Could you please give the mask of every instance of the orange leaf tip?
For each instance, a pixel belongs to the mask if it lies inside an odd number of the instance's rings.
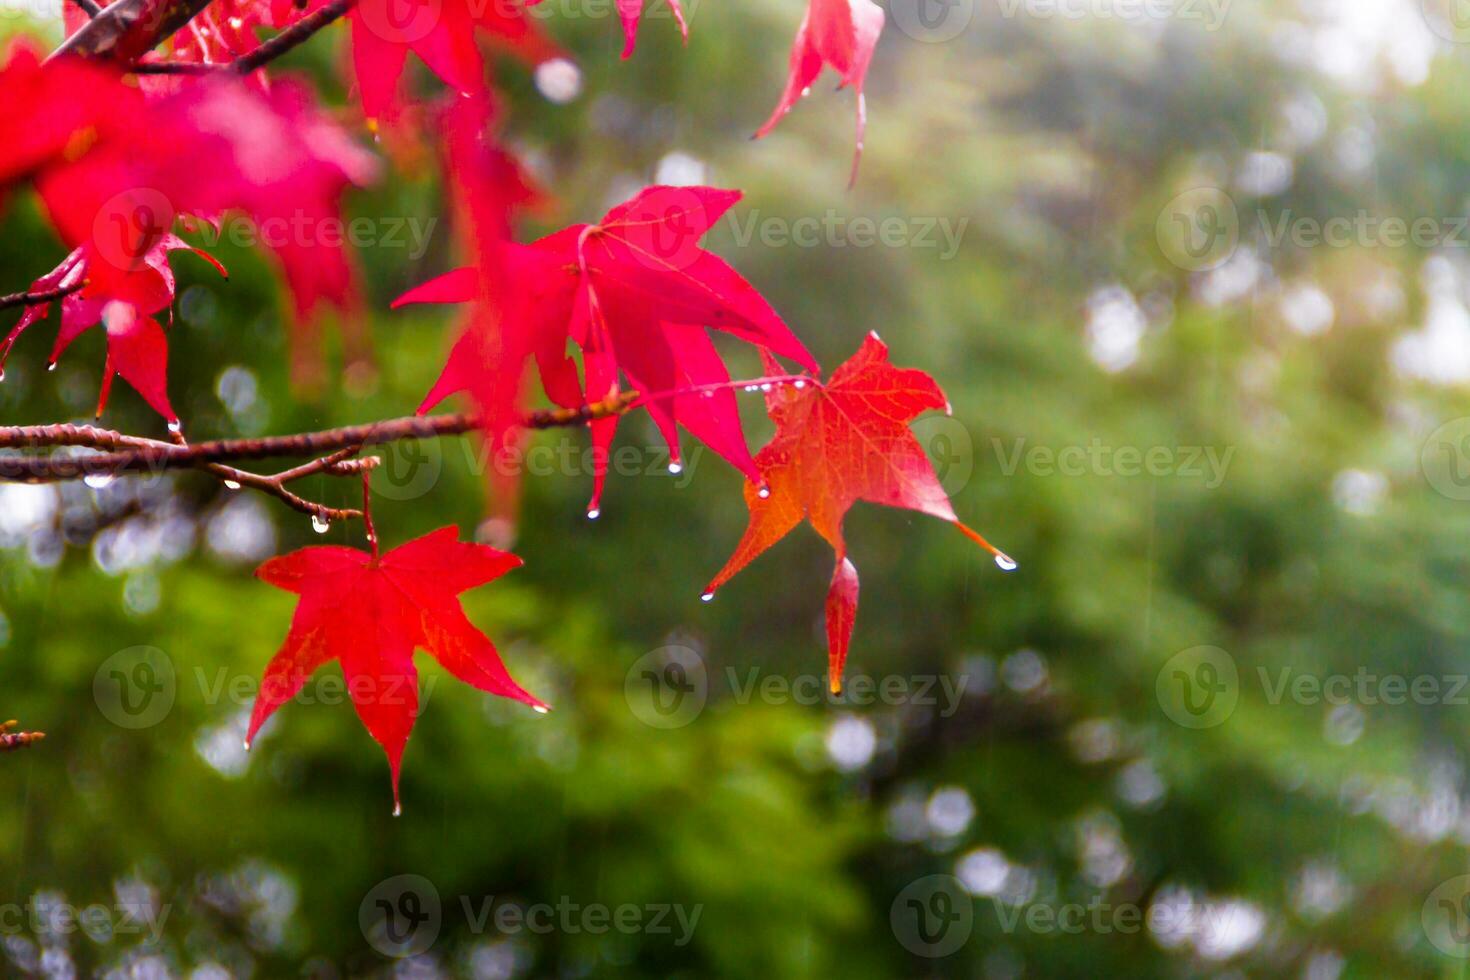
[[[1015,571],[1018,567],[1018,562],[991,544],[980,534],[961,522],[956,521],[955,525],[960,532],[992,554],[998,567],[1005,571]]]

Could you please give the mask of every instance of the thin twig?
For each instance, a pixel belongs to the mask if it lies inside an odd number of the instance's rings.
[[[26,291],[4,295],[0,295],[0,309],[12,308],[56,301],[79,291],[86,287],[86,282],[82,281],[74,284],[53,289],[37,291]]]
[[[249,53],[226,63],[213,64],[192,62],[170,61],[138,62],[128,69],[135,74],[160,75],[199,75],[225,71],[246,75],[264,66],[292,50],[346,14],[358,0],[332,0],[334,1],[291,25]]]
[[[84,475],[200,468],[205,464],[240,460],[319,456],[345,449],[381,445],[409,439],[425,439],[469,433],[483,427],[479,416],[469,412],[431,416],[413,416],[294,435],[201,442],[180,446],[89,426],[69,425],[0,427],[0,449],[37,447],[80,446],[104,451],[95,455],[65,458],[0,455],[0,481],[52,482],[77,479]],[[594,420],[624,414],[640,395],[627,391],[608,400],[573,409],[544,410],[531,413],[523,422],[526,428],[539,429],[580,426]]]
[[[353,458],[366,446],[468,433],[482,428],[481,418],[471,412],[424,417],[416,416],[285,436],[186,443],[181,432],[171,432],[173,441],[156,440],[92,426],[68,424],[0,427],[0,450],[81,447],[98,451],[90,455],[74,456],[0,454],[0,481],[43,483],[140,472],[154,474],[173,469],[194,469],[209,473],[233,490],[248,487],[273,496],[293,509],[326,523],[366,517],[363,510],[330,507],[306,499],[288,489],[288,484],[319,473],[340,476],[362,474],[366,482],[369,471],[381,461],[375,457]],[[581,426],[598,419],[624,414],[639,398],[638,392],[628,392],[580,408],[534,411],[522,421],[530,429]],[[274,474],[261,474],[229,464],[243,460],[313,456],[312,460]]]
[[[332,0],[332,2],[314,12],[265,42],[257,49],[232,63],[233,70],[241,74],[248,74],[303,43],[316,33],[346,14],[355,4],[357,0]]]
[[[360,518],[371,522],[366,509],[369,472],[381,462],[378,457],[353,458],[366,446],[468,433],[482,428],[481,418],[471,413],[423,417],[416,416],[296,435],[187,444],[181,432],[172,432],[173,442],[134,436],[92,426],[65,425],[0,427],[0,449],[81,447],[99,450],[96,454],[66,457],[0,454],[0,481],[57,482],[134,472],[158,473],[170,469],[195,469],[214,475],[230,489],[250,488],[267,494],[324,524]],[[305,499],[288,489],[288,484],[319,473],[337,476],[363,475],[365,509],[334,508]],[[532,412],[522,423],[532,429],[579,426],[595,420],[625,413],[640,396],[635,391],[578,408]],[[261,474],[229,465],[230,461],[304,456],[317,458],[274,474]],[[376,536],[370,522],[367,530],[371,544]]]
[[[48,57],[48,61],[67,56],[82,56],[128,63],[136,60],[174,34],[214,0],[115,0],[68,38]]]

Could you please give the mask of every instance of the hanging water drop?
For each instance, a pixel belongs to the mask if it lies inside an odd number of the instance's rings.
[[[543,715],[549,714],[550,708],[543,705],[534,705],[533,710],[537,713]]]
[[[600,509],[594,507],[587,510],[586,515],[589,520],[597,520],[600,516]]]
[[[401,817],[402,813],[402,808],[401,803],[395,801],[395,805],[392,814],[396,818]]]
[[[241,484],[236,481],[227,479],[222,482],[225,488],[232,491],[241,489]]]
[[[88,487],[94,490],[103,490],[112,484],[115,478],[114,475],[106,473],[95,473],[84,476],[83,483]]]
[[[773,384],[769,383],[765,383],[759,386],[762,392],[769,392],[773,390]]]
[[[746,385],[743,390],[747,393],[751,393],[759,390],[759,385]]]
[[[326,534],[330,528],[330,521],[319,514],[313,514],[311,520],[313,529],[317,534]]]
[[[251,749],[251,744],[249,740],[243,740],[242,743],[243,750],[248,753]]]
[[[182,424],[180,420],[175,419],[167,422],[167,428],[170,433],[176,435],[182,432]]]
[[[672,475],[677,475],[681,473],[683,469],[683,465],[677,461],[671,461],[668,466],[668,472]]]
[[[714,591],[710,591],[703,593],[700,597],[702,602],[708,602],[712,601],[715,595]]]
[[[1019,564],[1013,559],[1007,555],[998,553],[995,557],[995,563],[1000,569],[1007,572],[1016,570]]]
[[[799,390],[805,388],[806,384],[805,380],[798,379],[793,382],[794,387]]]
[[[54,372],[57,368],[57,363],[54,361],[48,363],[46,371],[50,372]]]
[[[768,499],[771,495],[771,491],[770,487],[766,485],[763,485],[758,488],[758,496],[762,499]]]
[[[5,378],[5,371],[3,367],[0,367],[0,382],[3,382]]]

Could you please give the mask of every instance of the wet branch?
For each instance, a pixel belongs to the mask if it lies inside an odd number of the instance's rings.
[[[161,75],[196,75],[222,71],[231,71],[243,75],[253,72],[292,50],[349,12],[358,0],[335,0],[293,24],[261,45],[253,51],[230,62],[218,64],[174,61],[141,62],[130,66],[129,71],[138,74]]]
[[[81,290],[86,286],[86,281],[77,283],[48,290],[36,291],[24,291],[0,296],[0,309],[6,309],[52,302],[63,298]]]
[[[0,454],[0,481],[38,483],[63,482],[92,477],[189,469],[207,472],[233,488],[248,487],[277,498],[288,506],[326,522],[363,517],[360,510],[330,508],[305,499],[288,489],[288,484],[319,473],[340,476],[361,474],[378,464],[377,457],[353,458],[366,447],[408,440],[460,435],[481,429],[481,419],[473,413],[460,413],[431,416],[413,416],[293,435],[187,443],[156,440],[92,426],[66,424],[0,427],[0,450],[50,449],[81,446],[98,452],[85,455]],[[637,392],[626,392],[613,398],[574,409],[542,410],[526,416],[524,426],[533,429],[582,426],[594,420],[626,413],[640,397]],[[273,474],[262,474],[230,465],[244,460],[306,458],[310,461]]]

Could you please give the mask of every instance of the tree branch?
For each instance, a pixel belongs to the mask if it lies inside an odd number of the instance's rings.
[[[292,508],[328,522],[360,517],[361,511],[332,509],[303,499],[287,489],[289,483],[317,473],[348,475],[376,466],[376,459],[351,460],[362,448],[401,441],[464,434],[482,428],[479,416],[467,413],[420,417],[414,416],[294,435],[178,444],[129,435],[97,427],[66,425],[0,427],[0,449],[83,447],[100,451],[86,456],[0,455],[0,481],[38,483],[70,481],[87,477],[183,469],[203,470],[236,487],[248,486],[276,497]],[[593,420],[625,414],[639,398],[638,392],[626,392],[607,400],[576,408],[532,412],[523,422],[530,429],[582,426]],[[315,457],[312,461],[276,474],[259,474],[227,465],[238,460]]]
[[[213,0],[117,0],[105,8],[55,50],[48,60],[68,55],[114,60],[124,64],[133,62],[175,33],[210,4]]]
[[[32,292],[26,291],[4,295],[0,295],[0,309],[5,309],[55,301],[66,297],[81,290],[86,286],[86,282],[82,281],[74,284],[53,289]]]
[[[332,2],[286,28],[251,52],[227,63],[219,64],[173,61],[140,62],[129,67],[129,71],[137,74],[160,75],[191,75],[208,74],[220,71],[231,71],[243,75],[251,73],[292,50],[343,16],[356,4],[357,0],[334,0]]]

